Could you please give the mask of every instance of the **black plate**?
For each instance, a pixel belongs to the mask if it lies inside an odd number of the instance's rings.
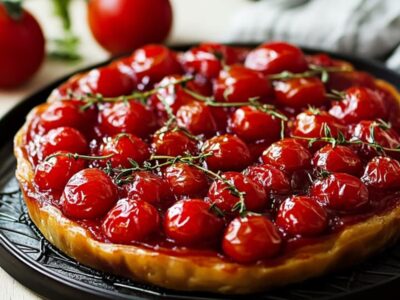
[[[15,168],[15,159],[12,152],[12,139],[17,130],[22,126],[26,115],[34,106],[45,101],[47,97],[53,89],[70,76],[66,76],[24,100],[0,120],[0,155],[2,163],[0,169],[0,266],[20,282],[38,294],[51,299],[133,299],[227,299],[228,297],[209,293],[179,292],[142,284],[100,272],[84,266],[69,258],[50,245],[31,222],[28,215],[14,176]],[[323,277],[269,292],[255,295],[254,298],[275,300],[296,299],[363,299],[375,297],[392,298],[395,293],[400,291],[400,242],[393,247],[363,263],[350,269]],[[359,69],[364,70],[390,82],[400,88],[400,76],[377,63],[347,56],[331,54],[335,57],[349,61]],[[319,52],[311,49],[305,49],[306,52]],[[230,297],[228,298],[244,299],[249,297]]]

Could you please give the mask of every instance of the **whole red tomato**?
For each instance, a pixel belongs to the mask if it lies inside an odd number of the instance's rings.
[[[4,4],[0,4],[0,88],[9,88],[21,84],[30,78],[39,68],[43,60],[45,52],[45,40],[41,28],[33,16],[28,12],[22,9],[12,14],[7,10]]]
[[[165,39],[170,31],[172,24],[172,9],[169,0],[90,0],[88,3],[88,19],[91,30],[95,38],[100,45],[113,54],[118,54],[130,52],[134,49],[149,43],[160,43]]]

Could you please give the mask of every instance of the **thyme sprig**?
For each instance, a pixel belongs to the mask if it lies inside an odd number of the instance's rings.
[[[232,195],[239,198],[237,203],[233,206],[232,211],[238,211],[240,215],[244,215],[246,212],[245,197],[244,199],[245,193],[238,190],[234,184],[225,178],[219,173],[214,172],[202,166],[206,158],[212,155],[212,153],[201,153],[196,156],[189,154],[178,156],[157,155],[153,155],[141,165],[134,160],[130,160],[131,167],[125,168],[113,168],[109,165],[108,168],[107,173],[111,175],[115,175],[115,180],[118,185],[121,185],[132,181],[132,173],[138,171],[152,171],[159,170],[163,167],[179,163],[183,163],[198,169],[205,173],[209,177],[215,180],[220,180],[226,185],[226,189],[229,190]],[[218,213],[221,214],[222,210]]]
[[[284,71],[280,73],[276,74],[269,75],[268,78],[271,80],[286,80],[298,78],[306,78],[319,76],[322,82],[325,83],[329,81],[330,72],[331,73],[349,72],[352,71],[352,68],[347,66],[343,67],[325,67],[314,65],[309,65],[309,70],[306,71],[301,73],[295,73],[287,71]]]
[[[130,100],[138,100],[144,102],[151,96],[156,93],[160,90],[166,88],[170,86],[180,85],[193,80],[193,76],[183,76],[183,77],[167,83],[157,86],[149,91],[141,92],[136,91],[128,95],[124,95],[116,97],[105,97],[100,94],[93,94],[89,93],[85,95],[78,97],[79,98],[86,103],[82,107],[81,105],[81,110],[85,110],[93,105],[98,104],[108,103],[123,102],[127,102]]]
[[[391,126],[390,124],[380,119],[379,119],[371,124],[369,128],[370,132],[369,136],[370,141],[364,141],[358,138],[354,137],[350,139],[346,139],[345,135],[339,129],[337,133],[337,137],[334,137],[330,128],[328,124],[324,123],[322,126],[321,130],[324,136],[315,138],[311,138],[298,136],[292,136],[292,138],[304,140],[308,141],[308,146],[312,147],[314,143],[319,142],[323,142],[330,143],[334,148],[338,145],[346,145],[344,146],[353,145],[361,145],[370,147],[374,149],[378,152],[385,155],[387,151],[388,152],[400,152],[400,145],[395,148],[384,147],[377,142],[375,138],[375,129],[378,128],[385,130],[389,129]]]
[[[211,96],[204,96],[200,94],[190,90],[186,88],[183,88],[186,93],[187,93],[197,100],[204,103],[208,106],[215,107],[226,107],[224,108],[233,107],[237,107],[250,106],[276,117],[284,121],[288,120],[285,115],[277,111],[275,106],[270,104],[261,103],[258,97],[249,98],[247,102],[217,102],[215,98]]]
[[[115,178],[117,184],[120,185],[132,181],[132,173],[138,171],[151,171],[160,170],[162,167],[171,165],[180,162],[189,164],[193,164],[197,162],[203,163],[205,158],[211,155],[210,153],[202,153],[196,156],[189,154],[173,157],[175,156],[153,155],[146,161],[141,165],[131,158],[129,161],[131,166],[127,168],[112,168],[108,170],[108,173],[116,175]]]
[[[335,90],[331,90],[331,91],[325,94],[327,98],[334,100],[341,100],[345,99],[346,95],[346,93],[342,91]]]
[[[114,153],[102,156],[88,155],[84,155],[76,153],[69,153],[61,152],[57,152],[46,157],[44,161],[48,161],[55,157],[62,156],[68,157],[68,158],[76,160],[80,159],[87,160],[91,160],[91,161],[108,159],[114,156]]]

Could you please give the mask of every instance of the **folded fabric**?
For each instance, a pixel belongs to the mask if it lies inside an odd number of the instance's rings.
[[[248,6],[237,13],[234,17],[226,38],[226,42],[261,42],[267,40],[284,40],[305,46],[351,54],[369,58],[381,59],[389,57],[386,64],[391,68],[400,72],[400,1],[393,0],[269,0],[254,2],[249,2]]]

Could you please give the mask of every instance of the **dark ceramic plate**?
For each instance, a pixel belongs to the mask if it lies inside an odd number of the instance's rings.
[[[49,244],[32,223],[29,218],[14,175],[16,162],[12,150],[12,137],[22,125],[28,112],[36,105],[44,101],[53,89],[70,76],[68,76],[50,85],[26,99],[0,120],[0,161],[0,266],[20,282],[38,294],[47,298],[56,299],[174,299],[225,299],[229,298],[244,299],[249,297],[230,297],[207,293],[185,292],[173,291],[139,283],[103,273],[81,265],[63,254]],[[398,244],[365,262],[350,269],[323,277],[262,294],[252,295],[252,298],[269,300],[302,299],[341,299],[392,298],[400,292],[400,242]],[[354,64],[358,69],[364,70],[390,82],[400,88],[400,75],[386,69],[381,65],[373,62],[347,56],[331,54],[335,57],[347,60]],[[306,52],[317,52],[311,49],[305,49]]]

